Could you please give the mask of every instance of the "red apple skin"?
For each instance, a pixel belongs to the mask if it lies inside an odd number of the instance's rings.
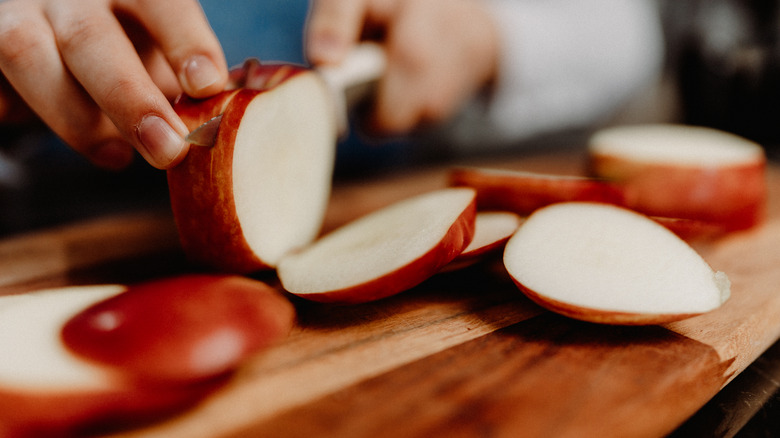
[[[644,314],[603,310],[586,308],[572,305],[555,300],[538,293],[513,278],[511,279],[524,294],[527,297],[537,304],[546,309],[571,318],[594,323],[617,325],[649,325],[662,324],[677,321],[698,315],[698,313],[688,314]]]
[[[246,242],[237,216],[233,193],[233,148],[239,125],[247,105],[261,91],[243,89],[236,92],[223,115],[214,146],[210,147],[192,147],[182,163],[167,171],[167,175],[171,205],[184,252],[193,262],[223,271],[244,274],[272,268],[269,264],[258,258]]]
[[[244,88],[260,90],[265,90],[274,88],[283,82],[304,71],[306,71],[303,67],[295,65],[283,63],[271,64],[264,64],[257,62],[249,64],[244,84]]]
[[[626,190],[627,207],[651,216],[673,217],[699,220],[723,225],[729,231],[744,230],[762,223],[766,215],[767,190],[765,175],[766,161],[762,160],[742,165],[722,166],[711,168],[669,164],[640,163],[613,156],[590,152],[590,168],[593,175],[609,179],[624,186]]]
[[[623,205],[625,201],[624,193],[620,186],[598,179],[583,177],[571,177],[541,174],[536,174],[528,172],[498,171],[476,168],[457,168],[451,170],[449,176],[450,185],[471,187],[477,190],[477,205],[480,210],[501,210],[513,212],[525,217],[539,208],[555,203],[573,201],[587,201]]]
[[[238,90],[230,90],[221,92],[209,98],[201,99],[196,99],[183,94],[177,97],[173,105],[174,109],[190,131],[198,127],[209,120],[223,113]]]
[[[62,341],[73,352],[91,361],[116,367],[146,382],[187,383],[208,379],[234,370],[248,357],[284,338],[291,330],[295,317],[293,306],[280,292],[262,282],[238,276],[220,275],[185,275],[171,278],[130,285],[127,291],[91,306],[69,320],[62,329]]]
[[[712,240],[722,237],[731,231],[727,226],[721,223],[692,219],[675,218],[652,216],[651,219],[662,225],[687,242],[694,242]]]
[[[114,430],[138,425],[163,418],[189,408],[202,400],[226,382],[224,378],[201,382],[197,384],[180,386],[140,386],[122,381],[118,376],[115,387],[98,391],[26,392],[0,387],[0,436],[7,438],[68,437],[81,436],[88,432]]]
[[[462,252],[468,245],[474,236],[476,213],[476,202],[472,201],[452,225],[438,244],[416,260],[392,272],[368,282],[342,289],[325,292],[297,295],[308,300],[325,303],[346,304],[356,304],[368,302],[388,297],[412,288],[438,272]]]

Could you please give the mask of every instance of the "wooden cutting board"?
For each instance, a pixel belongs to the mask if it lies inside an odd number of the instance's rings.
[[[659,437],[671,432],[780,337],[780,167],[769,167],[770,217],[763,227],[696,247],[713,268],[727,272],[733,284],[732,297],[720,310],[665,326],[615,327],[578,322],[547,312],[523,297],[506,275],[498,260],[453,273],[441,274],[403,294],[374,303],[352,306],[333,306],[297,301],[298,323],[288,340],[252,360],[222,389],[191,410],[155,424],[118,434],[127,437],[429,437],[433,436],[538,437]],[[128,282],[192,270],[180,253],[172,220],[167,212],[103,218],[0,241],[0,294],[19,293],[42,287],[103,282]],[[430,168],[337,185],[326,224],[327,229],[399,199],[446,185],[446,168]],[[582,173],[582,151],[500,160],[500,167],[570,174]],[[275,283],[272,274],[258,277]]]

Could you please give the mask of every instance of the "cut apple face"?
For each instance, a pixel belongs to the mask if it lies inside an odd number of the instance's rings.
[[[95,362],[116,367],[138,379],[168,384],[172,382],[187,383],[208,379],[234,370],[250,356],[280,340],[291,330],[294,319],[294,309],[287,299],[274,289],[262,282],[238,276],[220,275],[187,275],[130,285],[126,292],[90,306],[71,318],[62,329],[62,338],[66,346],[81,356]]]
[[[627,207],[652,216],[691,219],[724,225],[729,231],[746,229],[761,223],[765,214],[767,191],[765,173],[766,159],[763,149],[757,144],[741,137],[711,128],[669,124],[613,127],[597,132],[589,141],[588,150],[591,170],[595,176],[609,179],[626,187]]]
[[[505,244],[518,228],[524,219],[512,212],[495,211],[483,211],[476,214],[474,237],[470,243],[451,263],[446,266],[445,270],[450,271],[467,267],[479,261],[488,255],[501,250]]]
[[[319,233],[330,193],[337,135],[336,119],[330,92],[320,77],[314,72],[302,68],[290,69],[276,86],[260,90],[240,89],[233,94],[225,108],[213,147],[193,147],[181,164],[167,171],[172,206],[184,252],[195,262],[227,272],[246,273],[273,268],[284,255],[311,242]]]
[[[427,279],[460,254],[473,238],[476,211],[474,190],[469,188],[448,188],[427,193],[404,200],[374,212],[336,229],[307,247],[284,257],[278,265],[277,272],[284,288],[291,293],[313,301],[343,303],[359,303],[383,298],[406,290]]]
[[[116,285],[102,285],[54,289],[9,297],[0,297],[0,348],[3,352],[3,359],[0,363],[0,436],[58,436],[101,421],[138,420],[190,404],[214,388],[209,385],[181,387],[146,387],[130,383],[121,372],[101,366],[80,357],[65,347],[60,338],[60,330],[70,317],[92,304],[124,292],[125,287]]]
[[[601,202],[620,205],[624,203],[624,196],[622,188],[606,181],[588,177],[556,175],[510,170],[469,167],[451,169],[449,176],[450,185],[473,187],[477,192],[477,205],[480,210],[502,210],[516,213],[525,216],[544,206],[559,202],[578,201]]]
[[[530,215],[505,246],[504,263],[509,274],[524,293],[543,307],[573,318],[599,323],[635,325],[665,323],[711,311],[722,305],[730,295],[730,282],[724,273],[715,271],[687,244],[663,226],[645,216],[623,208],[603,204],[574,202],[558,204],[540,209]]]

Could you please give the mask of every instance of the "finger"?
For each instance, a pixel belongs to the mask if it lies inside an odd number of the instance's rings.
[[[119,0],[120,10],[137,18],[160,48],[177,76],[185,92],[194,97],[204,97],[212,95],[222,90],[227,82],[228,72],[225,58],[219,43],[198,3],[193,0]]]
[[[34,114],[15,90],[10,85],[4,76],[0,75],[0,124],[20,124],[29,122],[35,119]]]
[[[13,87],[25,101],[53,131],[76,150],[98,165],[110,168],[122,168],[132,160],[133,148],[122,140],[116,129],[68,73],[61,61],[52,30],[41,11],[33,7],[13,9],[0,4],[0,69]]]
[[[182,138],[187,132],[186,127],[173,110],[169,102],[150,77],[128,37],[112,12],[100,7],[101,1],[85,1],[88,7],[78,11],[60,7],[56,1],[46,12],[53,28],[62,59],[70,72],[117,127],[124,137],[130,141],[148,162],[157,168],[168,168],[178,163],[186,154],[188,146]]]
[[[314,64],[334,64],[340,62],[346,55],[348,51],[359,39],[365,18],[368,0],[317,0],[312,2],[306,30],[306,54],[310,62]]]

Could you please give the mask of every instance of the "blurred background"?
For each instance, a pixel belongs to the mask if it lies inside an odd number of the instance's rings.
[[[780,11],[778,1],[768,0],[660,0],[664,9],[663,19],[668,42],[666,74],[653,86],[620,111],[610,123],[657,121],[676,121],[717,127],[748,137],[766,146],[770,157],[777,158],[780,131],[777,127],[780,114]],[[0,125],[0,236],[41,228],[99,214],[168,206],[165,173],[152,168],[139,158],[131,168],[119,173],[96,169],[43,128],[21,130]],[[303,63],[303,32],[309,0],[201,0],[202,6],[225,51],[229,65],[238,65],[247,57]],[[337,175],[341,178],[352,178],[449,157],[446,145],[396,139],[378,145],[354,133],[339,145]],[[581,143],[586,132],[573,137],[567,133],[559,138],[537,138],[512,147],[513,152]]]

